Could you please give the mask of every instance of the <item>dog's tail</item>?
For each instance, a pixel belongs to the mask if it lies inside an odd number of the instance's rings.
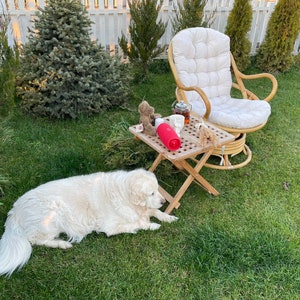
[[[6,222],[5,226],[6,228],[1,240],[0,241],[0,275],[6,274],[6,276],[10,276],[17,268],[21,268],[29,259],[31,255],[32,249],[31,245],[26,236],[27,235],[22,234],[23,230],[12,220],[11,216],[9,216]]]

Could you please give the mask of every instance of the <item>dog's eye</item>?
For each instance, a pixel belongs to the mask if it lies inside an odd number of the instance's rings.
[[[151,196],[154,196],[155,194],[155,192],[152,192]]]

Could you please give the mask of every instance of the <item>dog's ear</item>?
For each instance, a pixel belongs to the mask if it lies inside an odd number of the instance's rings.
[[[130,197],[133,204],[141,206],[145,206],[146,202],[146,196],[143,190],[144,180],[144,174],[140,173],[135,173],[136,176],[132,176],[132,179],[130,187]]]
[[[146,204],[147,195],[146,192],[146,188],[145,190],[148,181],[151,177],[155,178],[155,175],[152,173],[142,169],[137,169],[139,170],[132,171],[129,179],[130,183],[129,184],[131,201],[136,205],[143,206],[147,205]]]

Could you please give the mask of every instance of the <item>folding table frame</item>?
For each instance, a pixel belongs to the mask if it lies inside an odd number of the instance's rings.
[[[204,177],[199,174],[201,169],[205,164],[216,147],[221,147],[233,141],[236,138],[232,135],[207,122],[205,123],[209,129],[213,131],[219,140],[215,146],[209,143],[204,147],[200,147],[199,137],[199,133],[196,125],[201,121],[196,118],[191,116],[190,124],[185,125],[180,135],[181,141],[181,147],[176,151],[171,151],[166,148],[161,141],[158,136],[150,136],[142,133],[139,129],[139,125],[130,126],[129,130],[136,138],[144,142],[157,152],[158,155],[149,169],[149,171],[154,172],[157,167],[162,161],[166,159],[172,163],[177,168],[187,174],[187,178],[186,179],[174,197],[168,193],[165,189],[160,186],[159,191],[169,203],[165,211],[166,213],[170,213],[175,208],[177,209],[180,205],[179,201],[182,197],[192,182],[194,181],[207,191],[216,196],[220,194]],[[193,167],[187,160],[191,160],[197,163]],[[170,121],[169,117],[165,117],[165,122],[169,123]]]

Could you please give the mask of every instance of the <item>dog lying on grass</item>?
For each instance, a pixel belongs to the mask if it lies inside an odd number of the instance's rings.
[[[42,245],[50,247],[66,249],[72,247],[73,242],[79,243],[85,236],[93,231],[102,232],[109,236],[124,233],[135,233],[139,230],[157,230],[161,225],[150,221],[150,217],[154,217],[161,221],[172,222],[178,218],[158,210],[166,201],[159,192],[157,179],[153,173],[142,169],[132,171],[118,171],[105,173],[101,172],[93,174],[72,177],[49,182],[29,191],[19,198],[9,212],[5,225],[5,231],[0,242],[0,275],[11,275],[17,268],[21,268],[29,260],[32,250],[32,245]],[[67,234],[69,240],[63,240],[58,238],[61,232]]]

